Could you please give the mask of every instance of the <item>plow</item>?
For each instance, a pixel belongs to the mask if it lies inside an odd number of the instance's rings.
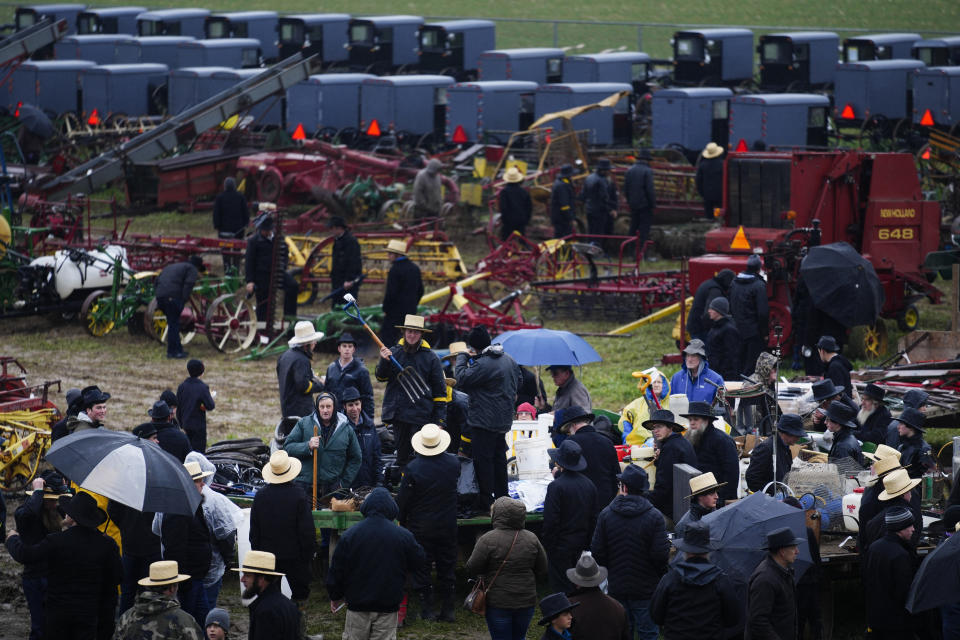
[[[7,491],[19,491],[27,488],[36,474],[44,454],[51,444],[51,427],[62,415],[48,397],[50,388],[56,385],[56,390],[60,390],[60,380],[46,382],[36,385],[28,385],[26,381],[26,369],[14,358],[0,355],[0,489]]]

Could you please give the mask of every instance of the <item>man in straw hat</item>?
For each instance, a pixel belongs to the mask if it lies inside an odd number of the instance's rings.
[[[420,268],[407,256],[407,241],[403,239],[391,239],[385,249],[391,264],[385,285],[382,306],[384,317],[380,332],[380,339],[388,346],[394,345],[401,336],[397,329],[407,315],[416,314],[419,303],[424,294],[424,290]]]
[[[324,337],[324,333],[316,330],[311,321],[298,321],[294,328],[294,336],[288,340],[288,350],[281,355],[277,362],[276,369],[279,385],[282,417],[301,417],[309,415],[313,410],[313,394],[323,390],[323,384],[312,370],[312,356],[316,343]]]
[[[28,497],[14,512],[16,527],[24,544],[33,545],[42,541],[48,534],[61,532],[64,518],[59,512],[59,496],[71,495],[71,490],[59,472],[49,469],[32,481],[32,490],[26,492]],[[42,637],[44,616],[43,616],[48,567],[45,561],[33,563],[24,563],[22,575],[22,588],[29,609],[31,620],[30,640],[38,640]]]
[[[500,192],[498,198],[500,214],[500,239],[505,242],[515,231],[521,235],[525,235],[525,230],[532,214],[532,200],[526,189],[522,186],[525,176],[516,166],[512,166],[504,173],[504,180],[506,184]]]
[[[698,192],[703,200],[704,217],[709,220],[714,220],[714,209],[722,207],[723,191],[724,148],[714,142],[709,142],[702,152],[699,160],[695,177],[695,184]]]
[[[359,507],[364,519],[344,532],[335,550],[326,579],[326,586],[331,602],[331,609],[335,611],[345,602],[347,607],[344,637],[350,639],[370,638],[376,640],[386,640],[396,638],[399,608],[404,596],[404,586],[407,580],[424,562],[424,550],[407,529],[395,526],[393,522],[398,515],[398,506],[386,489],[381,487],[373,490]]]
[[[599,514],[590,547],[597,562],[609,568],[608,593],[623,606],[627,613],[631,637],[653,640],[658,634],[657,626],[649,621],[649,602],[660,577],[666,569],[669,555],[669,545],[663,517],[643,495],[649,488],[647,473],[640,466],[630,463],[618,477],[620,494]]]
[[[328,226],[333,235],[334,241],[331,256],[331,268],[330,275],[332,292],[342,289],[359,299],[360,278],[363,270],[361,249],[358,241],[353,235],[343,217],[339,216],[331,216]],[[342,294],[331,298],[331,305],[335,310],[344,303]]]
[[[652,412],[650,418],[641,424],[652,432],[658,447],[658,455],[654,463],[657,472],[655,486],[649,497],[652,504],[663,514],[672,520],[679,514],[673,514],[673,468],[675,464],[682,463],[698,468],[698,460],[691,444],[682,435],[685,428],[675,421],[674,414],[668,410],[660,409]]]
[[[879,496],[883,489],[883,479],[890,473],[902,468],[900,464],[900,452],[886,445],[879,445],[875,453],[864,453],[865,457],[874,461],[871,470],[874,476],[868,483],[863,493],[858,513],[860,529],[862,532],[867,523],[883,509],[884,505],[879,501]]]
[[[919,562],[914,535],[915,520],[910,510],[902,507],[893,507],[884,512],[884,536],[872,543],[867,551],[863,571],[866,606],[866,620],[870,633],[869,638],[905,640],[916,638],[923,625],[906,609],[907,598]]]
[[[412,446],[417,455],[406,467],[398,492],[399,523],[411,531],[426,553],[426,562],[416,572],[412,583],[420,598],[420,615],[422,619],[438,619],[434,606],[434,594],[438,595],[441,605],[439,621],[454,622],[454,573],[457,557],[457,488],[460,472],[460,464],[455,455],[446,452],[450,442],[450,435],[435,424],[427,424],[412,436]],[[436,565],[436,592],[431,579],[431,570]]]
[[[179,584],[191,579],[189,575],[179,574],[177,562],[173,561],[160,561],[150,564],[148,577],[139,580],[138,584],[144,588],[137,597],[133,607],[125,612],[119,619],[113,640],[138,640],[142,638],[200,640],[204,638],[203,631],[192,616],[183,611],[177,598]]]
[[[163,555],[163,559],[176,561],[180,569],[192,577],[189,581],[185,581],[179,589],[178,596],[183,610],[192,615],[199,625],[203,624],[210,607],[203,584],[203,579],[208,573],[212,560],[212,536],[205,518],[201,501],[192,515],[172,514],[162,514],[160,528]],[[190,476],[198,493],[202,494],[205,478],[213,474],[213,471],[203,471],[198,462],[191,461],[183,465]]]
[[[642,250],[649,236],[652,219],[652,214],[657,205],[653,177],[653,171],[649,165],[651,158],[650,150],[642,149],[637,153],[634,165],[629,168],[624,177],[624,194],[630,209],[630,222],[629,235],[639,235],[639,246]]]
[[[120,556],[115,542],[96,529],[107,521],[107,514],[97,506],[95,499],[84,491],[74,496],[60,496],[58,500],[63,511],[66,530],[52,534],[33,545],[26,545],[16,530],[10,531],[6,539],[7,548],[14,559],[22,563],[46,562],[48,569],[46,599],[44,613],[45,625],[44,638],[108,638],[113,634],[118,590],[122,575]]]
[[[258,216],[255,223],[257,232],[250,237],[247,243],[245,255],[245,290],[248,295],[255,294],[257,319],[261,322],[266,321],[271,284],[270,280],[274,270],[273,257],[275,238],[274,231],[275,223],[271,212]],[[285,317],[294,317],[297,313],[297,302],[298,286],[292,275],[286,271],[287,261],[287,251],[283,249],[278,257],[277,269],[281,276],[284,293],[283,304],[283,313]]]
[[[570,597],[570,601],[581,605],[573,613],[575,623],[571,629],[574,640],[623,640],[630,638],[627,615],[622,605],[615,599],[607,595],[600,589],[600,585],[607,580],[608,570],[604,567],[599,565],[589,551],[584,551],[574,567],[566,571],[567,578],[577,587]]]
[[[853,430],[858,428],[855,418],[855,410],[842,401],[834,401],[829,405],[825,419],[827,430],[833,435],[833,441],[828,455],[830,459],[836,460],[851,458],[863,467],[864,461],[860,443],[853,434]]]
[[[886,443],[887,427],[891,420],[891,413],[884,403],[885,389],[873,383],[868,383],[860,395],[861,401],[861,407],[856,417],[856,421],[860,426],[857,438],[864,442],[871,442],[879,445]]]
[[[574,167],[570,164],[563,164],[551,188],[550,203],[550,217],[554,232],[553,238],[562,238],[573,233],[573,223],[575,215],[576,192],[572,183],[572,179],[574,175]]]
[[[687,497],[691,500],[689,509],[677,523],[675,529],[676,535],[682,535],[684,529],[692,523],[700,521],[703,517],[716,510],[719,499],[718,490],[728,483],[718,482],[711,471],[691,478],[689,482],[691,494]]]
[[[276,571],[275,556],[269,552],[250,550],[245,556],[240,567],[231,570],[241,572],[242,596],[245,599],[257,598],[249,604],[249,640],[299,640],[302,636],[302,621],[301,614],[296,605],[283,595],[280,588],[283,573]]]
[[[581,605],[569,601],[565,593],[559,592],[550,595],[541,600],[539,604],[542,616],[538,624],[547,626],[540,640],[568,640],[572,638],[570,631],[573,621],[572,610]]]
[[[566,577],[566,570],[574,566],[582,551],[589,548],[598,513],[597,491],[593,483],[582,473],[587,467],[580,445],[568,439],[562,442],[559,447],[547,449],[547,453],[554,465],[554,480],[548,485],[544,502],[542,540],[548,559],[548,569],[551,587],[559,591],[572,591],[572,585]]]
[[[807,544],[805,539],[797,538],[789,527],[782,527],[767,534],[765,549],[769,552],[755,569],[749,581],[746,623],[744,640],[757,640],[775,638],[782,640],[792,640],[796,639],[797,621],[795,589],[792,567],[799,554],[799,544]]]
[[[901,507],[908,509],[914,516],[914,529],[912,535],[914,546],[919,542],[923,523],[919,494],[912,490],[922,482],[920,478],[910,478],[906,470],[901,468],[892,471],[883,478],[883,490],[879,495],[883,510],[868,521],[861,519],[860,526],[860,540],[859,549],[861,556],[867,552],[873,543],[881,538],[884,533],[884,516],[892,508]]]
[[[413,435],[423,424],[432,423],[444,428],[446,420],[446,384],[441,363],[423,336],[431,331],[425,327],[423,316],[408,314],[396,328],[404,332],[399,343],[391,347],[384,347],[380,352],[381,357],[375,369],[375,377],[386,384],[381,412],[382,421],[392,426],[396,443],[397,464],[403,467],[409,460],[412,454],[410,443]],[[413,403],[398,379],[400,371],[392,361],[391,356],[405,369],[409,368],[415,371],[430,389]]]
[[[650,602],[650,614],[653,621],[662,626],[663,635],[666,640],[712,637],[721,629],[733,627],[739,622],[741,606],[736,598],[734,585],[719,567],[712,563],[709,555],[712,550],[709,524],[698,521],[689,524],[682,533],[674,538],[673,544],[681,555],[658,584]]]
[[[267,484],[256,493],[250,515],[249,541],[251,549],[269,552],[275,555],[277,568],[286,575],[292,591],[292,599],[299,602],[307,600],[310,590],[310,562],[316,550],[316,534],[309,497],[295,481],[302,469],[301,461],[284,450],[273,452],[269,461],[262,469],[262,476]]]
[[[793,454],[790,447],[796,444],[807,435],[803,427],[803,422],[798,414],[783,414],[777,422],[777,435],[768,437],[762,442],[756,445],[750,453],[750,461],[745,476],[748,488],[752,492],[762,491],[767,484],[773,481],[782,482],[791,468],[793,461]],[[776,442],[776,476],[774,479],[773,456]]]
[[[697,457],[698,468],[705,473],[712,472],[719,482],[721,501],[736,500],[740,474],[739,457],[735,441],[722,430],[713,425],[716,418],[710,405],[705,402],[690,402],[686,413],[681,414],[688,422],[688,429],[683,435],[692,445]]]
[[[911,478],[921,478],[926,472],[936,468],[936,462],[932,455],[932,448],[924,439],[925,430],[924,426],[925,416],[921,411],[907,407],[896,419],[900,441],[899,450],[901,454],[901,464],[908,472]]]

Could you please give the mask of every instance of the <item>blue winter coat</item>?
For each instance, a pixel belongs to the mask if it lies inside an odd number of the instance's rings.
[[[718,388],[722,388],[724,384],[723,378],[709,367],[707,360],[703,359],[696,374],[691,374],[684,363],[681,369],[672,377],[670,386],[672,394],[685,394],[690,402],[698,401],[713,404]]]
[[[362,487],[376,487],[382,483],[382,474],[383,468],[381,456],[381,448],[379,435],[371,419],[361,412],[359,424],[351,424],[357,437],[361,452],[361,464],[351,486],[355,488]]]

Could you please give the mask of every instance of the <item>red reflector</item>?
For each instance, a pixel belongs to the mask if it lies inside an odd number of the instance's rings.
[[[926,109],[919,123],[923,126],[932,126],[935,124],[930,109]]]
[[[299,123],[291,136],[293,140],[306,140],[306,135],[302,123]]]
[[[748,147],[744,139],[740,139],[736,147],[735,151],[738,152],[744,152],[748,151]]]
[[[451,139],[453,143],[458,144],[462,144],[468,142],[468,138],[462,125],[458,125],[454,131]]]
[[[17,104],[14,115],[15,117],[19,118],[20,114],[20,109],[23,104],[21,100],[20,102],[17,103]]]
[[[922,153],[921,158],[925,160],[929,160],[931,156],[930,149],[928,148]]]
[[[854,119],[855,115],[854,111],[851,105],[847,104],[842,111],[841,116],[842,119]]]
[[[90,126],[95,126],[101,124],[101,120],[98,113],[97,109],[94,109],[91,114],[87,121]]]
[[[377,137],[381,136],[381,130],[377,120],[375,118],[371,123],[366,132],[367,135]]]

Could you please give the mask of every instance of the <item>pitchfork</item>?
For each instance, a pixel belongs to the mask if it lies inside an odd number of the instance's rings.
[[[392,354],[390,360],[398,370],[396,380],[405,393],[412,404],[416,404],[419,400],[429,394],[429,387],[418,372],[410,366],[404,368]],[[349,316],[359,321],[380,348],[385,348],[384,344],[365,320],[361,317],[359,308],[353,295],[347,293],[343,297],[346,302],[343,307],[344,312]]]

